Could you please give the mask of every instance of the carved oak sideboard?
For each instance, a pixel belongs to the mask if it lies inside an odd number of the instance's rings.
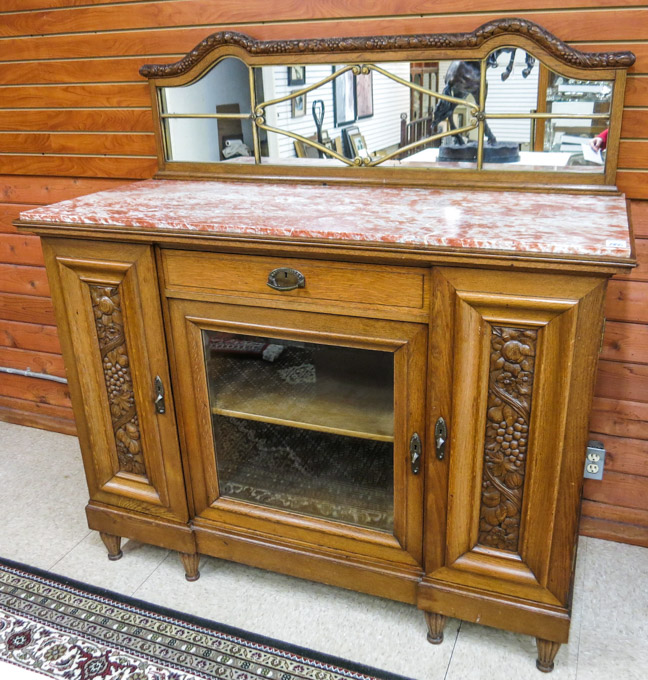
[[[574,52],[529,23],[496,22],[466,38],[428,36],[374,43],[349,40],[324,49],[320,43],[260,43],[225,33],[210,39],[167,73],[152,68],[162,177],[22,213],[19,227],[41,234],[90,493],[88,526],[100,532],[112,559],[119,559],[121,538],[130,538],[179,551],[189,580],[197,579],[201,553],[411,603],[425,612],[431,643],[442,642],[445,617],[456,617],[537,637],[539,670],[548,671],[568,633],[588,421],[602,331],[607,278],[634,264],[625,200],[610,183],[620,124],[612,110],[622,102],[622,70],[628,55],[592,55],[594,84],[584,88]],[[485,75],[488,55],[511,44],[566,70],[569,82],[555,83],[555,92],[596,91],[602,104],[591,109],[588,126],[608,115],[611,136],[606,164],[533,169],[528,164],[559,164],[564,153],[534,147],[518,169],[490,170],[483,125],[490,114],[479,92],[470,129],[477,132],[475,168],[439,161],[434,146],[418,150],[429,154],[399,174],[411,151],[457,133],[458,125],[368,156],[357,143],[350,158],[327,146],[321,128],[315,138],[286,129],[287,138],[312,144],[318,154],[302,159],[267,137],[288,110],[302,117],[296,98],[334,85],[335,78],[372,76],[378,94],[379,76],[412,90],[389,64],[406,59],[408,68],[440,59],[442,49],[463,60],[476,51]],[[250,73],[251,112],[181,112],[171,90],[183,91],[229,59],[242,62],[226,68]],[[228,160],[177,162],[172,153],[191,151],[184,135],[204,122],[244,121],[235,146],[251,153]],[[548,135],[552,114],[582,124],[584,116],[563,113],[535,114],[534,135]],[[276,95],[288,68],[305,64],[287,75],[297,89],[287,97]],[[429,83],[412,91],[450,101]],[[267,110],[274,104],[286,106],[270,126]],[[316,87],[307,83],[308,75],[324,62]],[[527,183],[528,191],[503,190],[517,181]],[[275,68],[263,74],[264,96],[255,70]]]

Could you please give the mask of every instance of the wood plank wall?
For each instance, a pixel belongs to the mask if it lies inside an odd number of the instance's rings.
[[[572,45],[595,52],[631,48],[638,56],[629,76],[623,124],[618,186],[630,197],[640,265],[632,274],[612,281],[607,303],[607,325],[592,420],[593,436],[604,441],[609,453],[604,481],[586,483],[582,533],[648,545],[648,197],[648,5],[646,0],[471,0],[246,0],[118,0],[2,0],[0,7],[0,365],[64,376],[40,247],[37,238],[16,233],[10,223],[23,209],[107,188],[129,180],[150,177],[155,169],[152,123],[147,87],[137,73],[141,63],[174,61],[212,31],[231,28],[261,39],[473,30],[488,19],[518,15],[536,21]],[[0,418],[68,432],[74,431],[67,386],[45,380],[0,374]]]

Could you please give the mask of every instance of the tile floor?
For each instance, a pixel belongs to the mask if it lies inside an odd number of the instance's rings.
[[[159,604],[421,680],[540,680],[543,676],[535,668],[535,639],[453,620],[446,627],[445,642],[439,646],[427,644],[424,617],[414,607],[209,558],[202,558],[200,581],[187,583],[179,558],[170,551],[129,541],[123,545],[124,559],[110,563],[97,533],[88,531],[83,509],[88,497],[76,438],[0,422],[0,555]],[[648,676],[648,549],[581,537],[577,568],[570,644],[563,646],[557,656],[553,680],[645,680]],[[24,676],[0,663],[0,679],[9,680]]]

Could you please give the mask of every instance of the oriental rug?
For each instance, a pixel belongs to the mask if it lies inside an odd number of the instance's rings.
[[[381,671],[141,601],[4,559],[0,559],[0,659],[49,677],[65,680],[173,680],[216,679],[249,680],[259,679],[282,680],[406,680],[400,676]]]

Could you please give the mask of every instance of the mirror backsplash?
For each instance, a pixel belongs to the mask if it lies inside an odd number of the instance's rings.
[[[578,80],[553,72],[520,47],[496,49],[484,60],[465,61],[455,60],[353,64],[320,64],[250,67],[234,56],[221,59],[201,78],[188,85],[158,88],[166,156],[169,161],[321,166],[394,166],[455,169],[483,169],[604,173],[606,152],[594,150],[591,139],[608,129],[614,81]],[[481,92],[482,73],[485,69],[485,89]]]

